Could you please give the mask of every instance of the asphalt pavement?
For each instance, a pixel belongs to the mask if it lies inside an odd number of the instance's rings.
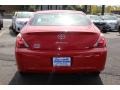
[[[16,36],[9,28],[9,27],[11,24],[11,20],[9,19],[4,19],[4,27],[1,31],[0,29],[0,84],[5,85],[37,85],[58,85],[79,85],[120,85],[120,34],[119,36],[118,32],[109,32],[105,34],[104,34],[106,38],[107,42],[108,53],[107,58],[105,69],[100,75],[101,76],[96,77],[88,75],[77,74],[56,74],[52,73],[48,74],[32,74],[24,76],[24,77],[20,75],[17,71],[17,67],[16,64],[14,51],[15,49],[15,44]]]

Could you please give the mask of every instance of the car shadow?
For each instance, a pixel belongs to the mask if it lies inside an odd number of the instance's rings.
[[[47,74],[32,74],[21,76],[23,75],[20,75],[17,71],[14,76],[10,82],[9,81],[9,85],[103,85],[101,78],[98,76],[87,75],[77,74],[53,74],[55,73]]]

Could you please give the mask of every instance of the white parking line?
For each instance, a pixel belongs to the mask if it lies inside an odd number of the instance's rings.
[[[7,30],[3,30],[5,31],[0,32],[0,38],[6,31],[7,33]]]

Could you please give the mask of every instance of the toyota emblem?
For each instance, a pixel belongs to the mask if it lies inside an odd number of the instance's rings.
[[[56,37],[61,40],[65,39],[65,34],[60,34]]]

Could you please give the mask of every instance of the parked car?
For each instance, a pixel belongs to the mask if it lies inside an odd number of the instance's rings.
[[[21,12],[15,12],[15,13],[12,20],[12,28],[14,32],[19,33],[20,31],[25,25],[33,15],[33,12],[28,12],[25,11]]]
[[[119,15],[118,20],[118,24],[119,26],[118,31],[120,35],[120,15]]]
[[[0,15],[0,31],[3,27],[3,18],[1,14]]]
[[[117,17],[118,21],[118,26],[119,24],[118,31],[120,34],[120,15],[116,14],[114,15]]]
[[[108,32],[110,27],[105,23],[107,22],[104,22],[104,21],[100,16],[96,15],[87,15],[95,25],[99,28],[101,32],[105,33]]]
[[[107,26],[108,24],[110,28],[109,31],[118,31],[119,29],[119,22],[117,17],[113,15],[104,15],[102,16],[101,16],[103,20],[107,23]]]
[[[88,19],[84,13],[79,11],[63,10],[48,10],[44,11],[39,11],[35,13],[35,14],[25,27],[24,26],[18,35],[17,34],[15,52],[18,69],[18,70],[21,74],[37,72],[38,73],[47,73],[51,72],[60,73],[77,73],[82,72],[87,73],[91,73],[94,75],[99,75],[100,72],[104,69],[106,58],[107,51],[106,46],[106,41],[103,35],[97,27]]]

